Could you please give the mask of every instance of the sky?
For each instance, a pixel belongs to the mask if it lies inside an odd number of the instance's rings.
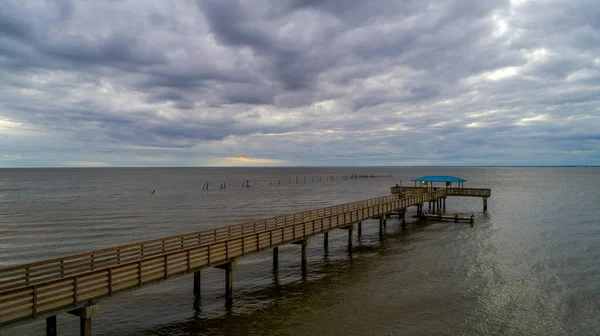
[[[596,0],[488,0],[379,0],[280,0],[150,1],[2,0],[0,15],[0,167],[239,166],[291,166],[600,165],[600,3]]]

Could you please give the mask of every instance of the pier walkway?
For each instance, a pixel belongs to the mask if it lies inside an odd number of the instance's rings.
[[[396,194],[233,225],[156,239],[58,258],[0,269],[0,328],[25,319],[47,316],[47,335],[55,335],[57,313],[67,310],[81,318],[82,335],[91,334],[91,318],[97,314],[97,310],[91,300],[110,297],[116,293],[146,286],[175,277],[194,273],[194,294],[200,296],[200,269],[217,266],[226,270],[226,303],[232,304],[232,273],[236,265],[235,260],[243,256],[268,249],[273,249],[273,265],[277,267],[278,246],[293,243],[302,244],[302,267],[306,267],[306,248],[309,237],[324,233],[324,244],[327,249],[328,231],[343,228],[348,230],[348,244],[351,249],[353,227],[365,220],[380,218],[380,232],[386,216],[392,212],[400,213],[403,225],[405,210],[414,205],[421,213],[424,202],[433,202],[438,204],[448,196],[456,192],[441,187],[437,191],[414,190],[409,194]]]

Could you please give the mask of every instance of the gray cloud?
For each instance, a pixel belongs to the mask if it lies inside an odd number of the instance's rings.
[[[104,162],[115,165],[182,165],[211,164],[228,157],[243,156],[269,159],[286,164],[600,164],[597,126],[600,122],[600,13],[595,1],[422,1],[294,0],[276,1],[192,1],[148,3],[136,0],[111,2],[43,1],[11,1],[3,3],[0,25],[0,165],[62,165],[77,161]]]

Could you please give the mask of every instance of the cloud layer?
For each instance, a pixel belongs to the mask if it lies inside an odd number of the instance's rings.
[[[185,166],[226,164],[293,165],[600,165],[600,8],[595,1],[488,1],[472,0],[416,1],[300,0],[262,1],[28,1],[6,0],[0,15],[0,166]]]

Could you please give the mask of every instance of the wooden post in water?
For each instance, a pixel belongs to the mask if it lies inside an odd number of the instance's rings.
[[[446,197],[444,197],[443,200],[443,210],[445,213],[446,209]]]
[[[327,252],[328,248],[328,236],[329,232],[325,232],[324,235],[324,248]]]
[[[401,213],[401,218],[402,228],[405,228],[406,226],[406,210],[403,210]]]
[[[216,266],[216,268],[220,268],[226,270],[225,279],[225,292],[226,306],[231,306],[233,303],[233,272],[237,267],[237,261],[233,260],[224,264]]]
[[[57,320],[56,315],[53,315],[46,318],[46,336],[57,336]]]
[[[380,217],[379,220],[379,235],[381,239],[383,236],[383,218]]]
[[[274,269],[278,269],[278,247],[274,247],[273,250],[273,267]]]
[[[92,331],[91,326],[92,328],[91,322],[91,318],[89,319],[85,319],[87,318],[80,317],[80,335],[83,336],[92,336]]]
[[[483,202],[483,212],[487,212],[488,203],[487,205],[488,198],[486,197],[484,197],[482,198]]]
[[[357,224],[358,230],[358,236],[361,236],[362,232],[362,222],[358,222],[358,226]]]
[[[307,268],[307,248],[309,240],[308,239],[304,239],[301,243],[302,249],[302,270],[305,272]]]
[[[79,308],[69,311],[68,313],[80,317],[80,336],[92,336],[92,331],[91,327],[92,327],[91,321],[92,317],[96,317],[99,311],[97,305],[90,301],[83,307]]]
[[[349,225],[340,229],[344,229],[348,230],[348,250],[351,254],[352,250],[353,240],[353,225]]]
[[[195,273],[194,271],[194,295],[196,299],[199,299],[201,296],[201,275],[200,271],[196,271]]]

